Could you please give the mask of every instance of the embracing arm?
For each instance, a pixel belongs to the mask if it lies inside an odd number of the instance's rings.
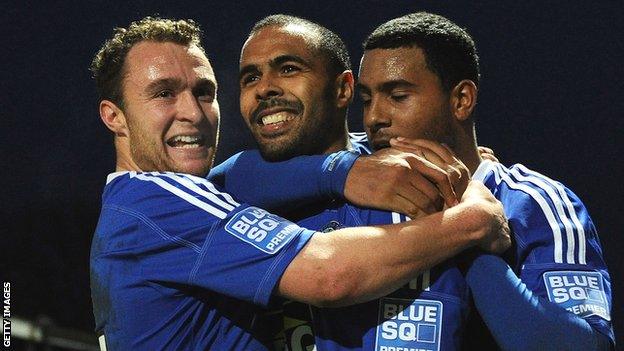
[[[510,246],[509,231],[501,206],[481,184],[472,182],[459,205],[438,213],[407,222],[388,226],[347,228],[326,234],[316,234],[287,268],[279,284],[278,293],[284,297],[318,306],[340,306],[364,302],[390,293],[406,283],[421,272],[466,249],[476,245],[490,252],[500,252]]]
[[[597,331],[585,320],[533,293],[516,275],[501,257],[483,254],[477,257],[472,263],[466,274],[466,280],[472,292],[475,304],[477,308],[502,350],[610,350],[610,343],[608,338]]]

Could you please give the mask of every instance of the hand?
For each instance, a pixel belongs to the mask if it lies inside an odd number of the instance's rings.
[[[507,250],[511,245],[511,232],[501,202],[497,200],[483,184],[477,181],[471,181],[468,186],[462,197],[461,204],[468,207],[463,213],[466,217],[466,225],[475,227],[478,233],[478,241],[477,246],[488,253],[499,254]]]
[[[494,153],[494,151],[490,148],[482,146],[478,146],[478,150],[481,157],[481,158],[495,162],[499,163],[498,159]]]
[[[420,139],[410,139],[402,137],[390,139],[391,147],[399,150],[413,153],[424,158],[435,165],[446,173],[448,180],[442,184],[450,183],[457,199],[460,199],[467,186],[471,176],[469,169],[464,165],[462,161],[458,159],[450,148],[443,144],[428,140]],[[442,185],[437,179],[428,179],[438,185]]]
[[[344,194],[347,200],[357,205],[383,209],[403,213],[413,218],[440,211],[445,203],[450,207],[458,204],[458,199],[450,182],[450,178],[446,172],[427,160],[411,153],[404,152],[391,148],[386,148],[368,156],[362,156],[355,163],[348,174]],[[435,180],[435,184],[429,180]]]

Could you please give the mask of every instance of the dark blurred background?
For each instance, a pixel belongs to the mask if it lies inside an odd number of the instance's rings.
[[[477,1],[458,3],[432,1],[153,1],[23,1],[3,2],[0,21],[3,48],[0,82],[2,160],[6,163],[2,176],[1,206],[2,280],[11,282],[11,314],[51,325],[91,332],[94,326],[89,295],[88,259],[91,236],[98,218],[101,192],[107,174],[115,168],[112,138],[99,119],[95,89],[88,67],[93,56],[114,28],[149,15],[195,19],[204,29],[204,43],[219,81],[222,122],[222,135],[217,162],[242,149],[254,147],[239,115],[237,79],[238,53],[252,24],[265,15],[280,13],[298,15],[318,22],[337,32],[347,42],[356,71],[362,51],[360,43],[377,25],[405,13],[426,10],[446,16],[472,33],[481,57],[482,77],[477,114],[479,144],[491,146],[504,164],[522,163],[568,185],[584,200],[599,230],[614,289],[613,317],[620,348],[624,343],[623,312],[624,278],[621,201],[624,197],[622,151],[624,98],[623,1],[584,1]],[[349,113],[352,131],[361,131],[361,108],[357,102]]]

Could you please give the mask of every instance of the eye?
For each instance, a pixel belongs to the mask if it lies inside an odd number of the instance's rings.
[[[154,96],[157,98],[170,98],[174,97],[174,92],[171,90],[166,89],[161,91],[160,91]]]
[[[300,68],[294,65],[283,65],[280,70],[282,74],[286,74],[286,75],[300,71]]]
[[[248,74],[244,76],[243,76],[240,81],[241,86],[246,86],[260,79],[259,75],[255,74]]]
[[[394,93],[390,95],[391,99],[397,102],[401,102],[408,98],[409,95],[405,93]]]
[[[205,88],[198,90],[196,93],[197,98],[202,101],[210,102],[214,100],[216,93],[213,89],[209,88]]]

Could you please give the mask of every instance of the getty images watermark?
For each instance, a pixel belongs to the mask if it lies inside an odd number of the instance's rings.
[[[10,318],[11,318],[10,304],[11,290],[11,286],[10,282],[4,282],[3,285],[3,347],[11,347],[11,322]]]

